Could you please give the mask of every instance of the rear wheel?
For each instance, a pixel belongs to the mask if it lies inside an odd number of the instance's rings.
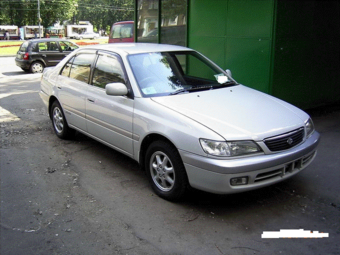
[[[74,134],[75,131],[69,127],[66,120],[62,109],[58,101],[55,101],[52,105],[51,110],[52,122],[53,128],[57,136],[62,139],[67,139],[71,138]]]
[[[182,198],[188,186],[188,182],[187,177],[183,163],[177,149],[168,143],[163,141],[156,141],[151,144],[147,150],[146,155],[145,165],[146,173],[148,177],[150,183],[155,193],[159,196],[167,200],[174,201],[178,200]]]
[[[44,67],[43,63],[42,63],[38,61],[37,62],[33,62],[30,67],[30,72],[33,73],[42,73],[44,69]]]

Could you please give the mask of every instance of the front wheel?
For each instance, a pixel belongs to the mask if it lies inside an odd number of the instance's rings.
[[[62,139],[67,139],[71,138],[74,134],[74,130],[70,128],[69,127],[66,120],[62,109],[58,101],[55,101],[52,105],[51,110],[52,122],[53,128],[57,136]]]
[[[173,201],[178,200],[182,198],[188,186],[188,182],[187,177],[183,163],[177,149],[168,143],[163,141],[156,141],[151,144],[147,150],[146,154],[145,167],[148,178],[154,192],[159,196],[167,200]]]

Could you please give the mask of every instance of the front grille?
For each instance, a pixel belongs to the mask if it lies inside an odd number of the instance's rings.
[[[303,141],[304,135],[304,128],[300,128],[298,129],[288,133],[282,134],[278,136],[266,138],[264,142],[270,151],[279,151],[288,149],[293,147],[297,145]]]
[[[316,154],[315,150],[314,152],[310,154],[292,162],[286,164],[285,166],[277,168],[277,169],[257,174],[254,180],[254,183],[266,181],[270,179],[273,179],[279,177],[283,177],[288,174],[290,174],[296,171],[298,171],[302,169],[308,165],[313,159]]]

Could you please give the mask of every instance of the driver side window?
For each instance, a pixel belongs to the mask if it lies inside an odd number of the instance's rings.
[[[93,74],[93,76],[92,85],[105,89],[106,84],[111,83],[115,83],[119,82],[125,84],[125,77],[121,64],[118,59],[114,56],[103,55],[99,55]]]

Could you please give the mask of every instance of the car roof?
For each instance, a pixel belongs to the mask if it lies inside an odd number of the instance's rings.
[[[117,22],[112,25],[125,24],[132,24],[135,22],[133,21],[119,21],[121,22]]]
[[[40,38],[42,39],[38,38],[40,39],[31,39],[26,41],[34,43],[37,42],[41,42],[56,41],[70,41],[66,39],[52,38]]]
[[[164,44],[144,43],[113,43],[109,44],[93,45],[84,47],[81,49],[93,49],[110,51],[119,53],[132,54],[146,53],[159,52],[180,51],[193,51],[192,49],[181,46]]]

